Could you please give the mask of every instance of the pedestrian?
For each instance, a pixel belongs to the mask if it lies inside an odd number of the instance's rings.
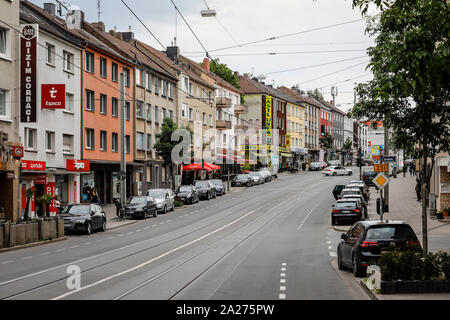
[[[412,170],[415,177],[416,175],[416,166],[414,161],[412,164]]]
[[[421,186],[422,182],[421,178],[416,178],[416,185],[415,189],[417,197],[417,201],[421,201]]]
[[[406,171],[408,170],[408,166],[406,165],[404,165],[403,168],[403,177],[407,176],[406,175]]]
[[[98,198],[97,189],[95,188],[93,188],[91,194],[91,203],[99,204],[98,203]]]
[[[413,169],[411,164],[409,167],[410,178],[411,176],[412,178],[413,173]]]

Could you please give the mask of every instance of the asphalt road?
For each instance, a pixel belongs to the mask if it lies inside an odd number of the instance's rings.
[[[355,168],[353,177],[323,177],[320,172],[311,172],[281,175],[270,183],[245,189],[173,212],[103,233],[95,233],[90,236],[69,236],[66,241],[0,254],[0,299],[210,299],[257,300],[290,299],[369,299],[349,273],[337,271],[335,267],[335,252],[340,232],[333,229],[330,224],[330,208],[334,200],[331,192],[335,184],[342,184],[356,178],[359,174]],[[79,277],[69,272],[73,265],[80,271]],[[80,287],[74,286],[80,278]]]

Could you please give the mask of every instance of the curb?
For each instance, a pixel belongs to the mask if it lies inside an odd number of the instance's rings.
[[[0,249],[0,253],[12,251],[33,247],[50,243],[63,241],[67,239],[65,235],[64,237],[58,238],[52,240],[48,240],[31,243],[23,245],[21,245],[9,248],[4,248]]]
[[[122,227],[134,224],[138,222],[139,221],[131,221],[128,223],[123,223],[123,224],[108,228],[107,226],[106,231],[111,230],[112,230]]]
[[[381,300],[383,299],[379,299],[376,294],[375,294],[365,285],[364,281],[360,280],[358,281],[360,286],[369,296],[372,300]]]

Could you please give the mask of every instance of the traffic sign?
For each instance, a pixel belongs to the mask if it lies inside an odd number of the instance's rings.
[[[387,185],[388,185],[390,181],[388,177],[382,173],[380,173],[373,179],[373,183],[379,188],[382,189]]]
[[[388,172],[388,164],[384,164],[385,163],[381,164],[375,164],[374,167],[374,171],[377,172]]]
[[[397,161],[397,157],[395,156],[384,156],[383,158],[385,162],[395,162]]]

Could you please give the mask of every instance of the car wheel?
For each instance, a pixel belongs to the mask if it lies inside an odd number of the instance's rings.
[[[104,232],[106,231],[106,219],[104,219],[102,225],[101,231]]]
[[[144,211],[144,217],[142,218],[147,219],[147,211],[148,210]]]
[[[337,173],[335,172],[334,171],[333,176],[337,176]]]
[[[351,175],[353,174],[351,170],[348,175],[351,176],[353,176]]]
[[[339,248],[337,254],[337,259],[338,269],[340,270],[344,270],[346,269],[344,265],[342,263],[342,259],[341,254]]]
[[[359,265],[355,254],[354,253],[352,260],[352,271],[354,276],[357,277],[361,277],[362,275],[362,271],[360,266]]]
[[[89,235],[92,233],[92,226],[90,222],[88,222],[86,226],[86,234]]]
[[[167,205],[165,205],[163,210],[163,214],[166,214],[167,212]]]

